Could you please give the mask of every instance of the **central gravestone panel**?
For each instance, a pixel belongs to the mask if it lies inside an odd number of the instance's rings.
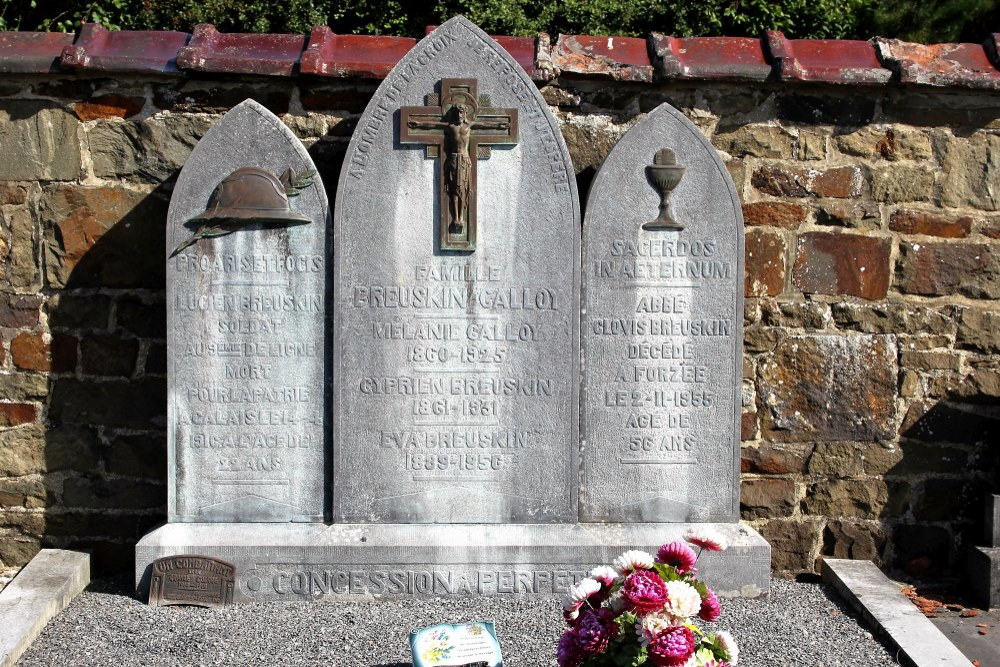
[[[346,155],[335,208],[334,463],[334,521],[365,523],[540,523],[577,521],[578,307],[579,208],[572,168],[559,130],[533,83],[498,44],[462,17],[446,22],[411,51],[383,82],[362,118]]]

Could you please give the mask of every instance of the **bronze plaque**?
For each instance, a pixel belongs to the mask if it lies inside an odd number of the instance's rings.
[[[195,555],[176,555],[159,559],[153,562],[150,582],[149,605],[154,606],[179,605],[192,605],[213,608],[222,608],[232,604],[235,581],[235,568],[232,564],[212,557]]]

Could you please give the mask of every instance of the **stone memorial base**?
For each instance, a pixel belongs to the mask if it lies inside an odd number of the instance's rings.
[[[1000,608],[1000,547],[989,547],[973,546],[969,552],[968,569],[968,579],[976,600],[987,609],[993,609]]]
[[[725,536],[731,546],[724,552],[705,552],[699,561],[699,576],[722,597],[755,597],[767,593],[770,573],[770,546],[753,528],[734,524],[339,524],[224,524],[172,523],[152,531],[137,544],[135,579],[140,598],[146,597],[151,563],[158,558],[180,554],[212,556],[236,565],[236,588],[233,602],[307,600],[332,595],[377,596],[509,595],[516,596],[561,594],[598,564],[608,564],[625,550],[642,549],[654,553],[661,544],[679,539],[694,525],[710,526]]]

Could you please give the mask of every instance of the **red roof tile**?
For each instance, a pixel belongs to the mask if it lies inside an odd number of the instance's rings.
[[[62,50],[62,66],[76,69],[108,71],[127,73],[177,73],[176,53],[188,42],[190,34],[182,32],[152,31],[110,31],[97,23],[86,23],[82,27],[76,42]]]
[[[60,33],[14,32],[0,32],[0,73],[40,74],[58,71],[62,48],[73,43],[73,35]]]
[[[895,39],[876,38],[876,46],[883,63],[899,73],[899,79],[902,83],[949,87],[977,88],[995,90],[1000,90],[1000,72],[987,56],[987,49],[977,44],[945,44],[925,45],[900,41]]]
[[[307,74],[334,77],[384,78],[392,68],[416,43],[416,39],[401,37],[345,35],[337,35],[328,27],[323,26],[313,28],[306,50],[302,55],[300,72]]]
[[[556,69],[563,74],[584,75],[603,77],[624,81],[652,81],[653,70],[648,51],[647,40],[639,38],[602,36],[560,35],[556,45],[552,51],[552,62]]]
[[[763,81],[769,77],[773,67],[767,62],[760,40],[755,38],[729,37],[708,37],[678,38],[654,32],[649,39],[658,61],[656,65],[659,76],[666,79],[718,79]]]
[[[256,74],[275,76],[290,76],[294,74],[301,55],[306,46],[307,39],[302,35],[273,34],[220,33],[210,23],[196,26],[189,45],[180,49],[177,59],[179,68],[203,72]]]
[[[768,47],[780,79],[861,85],[885,85],[891,78],[891,72],[883,67],[876,54],[875,48],[870,42],[855,40],[788,40],[781,31],[769,31],[767,35]]]

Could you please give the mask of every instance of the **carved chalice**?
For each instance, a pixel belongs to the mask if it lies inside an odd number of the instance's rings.
[[[681,230],[686,226],[674,218],[670,210],[669,198],[671,193],[679,183],[685,171],[685,167],[677,164],[675,152],[668,148],[664,148],[656,153],[653,164],[646,166],[646,172],[649,182],[660,194],[659,216],[654,220],[643,224],[642,228],[646,230]]]

